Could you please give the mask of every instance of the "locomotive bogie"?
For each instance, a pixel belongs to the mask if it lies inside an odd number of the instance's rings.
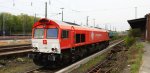
[[[33,60],[33,61],[36,65],[43,66],[47,66],[54,65],[52,64],[62,61],[60,60],[62,55],[58,54],[51,53],[51,54],[44,53],[36,52],[37,53],[33,52],[35,53],[30,54],[30,56]]]

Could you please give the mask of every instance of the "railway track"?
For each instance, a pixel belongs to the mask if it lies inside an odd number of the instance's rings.
[[[75,69],[76,69],[82,65],[86,63],[96,57],[103,54],[103,53],[107,53],[105,52],[109,51],[115,46],[123,42],[123,40],[121,40],[111,43],[111,45],[105,49],[92,55],[77,62],[67,67],[56,72],[54,73],[69,73]]]
[[[32,50],[31,44],[23,44],[21,45],[16,45],[4,46],[0,46],[0,56],[8,55],[22,53],[29,52],[33,51]]]
[[[28,71],[24,72],[25,73],[34,73],[37,72],[35,73],[39,72],[40,69],[42,69],[42,67],[40,68],[41,67],[33,69],[32,69]]]
[[[14,45],[4,46],[0,46],[0,56],[7,55],[15,54],[20,53],[31,52],[32,50],[31,44],[23,44],[21,45]],[[116,40],[109,43],[112,44],[121,40]]]
[[[125,48],[121,48],[120,46],[118,47],[119,46],[116,47],[110,51],[109,55],[107,57],[104,61],[100,62],[95,66],[88,70],[87,73],[119,73],[120,69],[123,69],[123,66],[125,66],[126,60],[127,59],[125,55],[126,55],[125,52]]]
[[[28,71],[24,72],[25,73],[69,73],[75,69],[79,67],[81,67],[79,66],[85,64],[85,63],[99,55],[100,55],[112,49],[112,47],[113,47],[121,43],[122,42],[124,41],[122,40],[116,40],[118,41],[114,41],[110,43],[111,45],[107,48],[90,56],[85,58],[70,65],[64,68],[57,70],[59,69],[55,70],[48,69],[42,68],[32,69]]]
[[[0,40],[12,40],[25,39],[31,39],[31,36],[0,36]]]
[[[100,63],[87,72],[88,73],[99,73],[101,70],[102,65],[105,63],[109,64],[108,60],[104,60],[104,61]],[[106,71],[106,73],[111,70],[109,69]],[[110,54],[110,57],[114,56],[112,55],[114,54]],[[105,72],[104,71],[104,73],[105,73]]]
[[[50,70],[49,68],[39,67],[40,68],[36,68],[25,72],[23,73],[54,73],[59,70],[61,69],[52,69]]]
[[[73,64],[71,64],[71,65],[59,70],[54,70],[42,68],[31,69],[31,70],[24,72],[25,73],[66,73],[70,72],[75,69],[79,67],[81,65],[87,62],[93,58],[104,53],[108,51],[113,47],[122,42],[122,40],[117,40],[119,41],[115,41],[110,43],[111,45],[107,48],[97,53],[92,55],[77,62]],[[0,56],[7,55],[15,54],[20,53],[31,52],[32,51],[31,44],[26,44],[22,45],[18,45],[8,46],[4,46],[0,47]]]
[[[97,56],[101,55],[106,52],[110,50],[111,50],[111,48],[117,45],[122,42],[124,41],[122,40],[121,40],[111,43],[111,45],[107,48],[90,56],[85,58],[70,65],[64,68],[57,70],[52,70],[50,69],[46,70],[43,68],[32,69],[32,70],[25,72],[23,73],[69,73],[75,69],[79,67],[81,66],[79,65],[82,65],[89,61],[90,60],[96,57]]]

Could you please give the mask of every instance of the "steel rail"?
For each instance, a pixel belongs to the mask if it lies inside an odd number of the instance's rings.
[[[1,46],[0,49],[0,56],[8,55],[22,53],[29,52],[33,51],[32,50],[31,44],[25,44],[21,45],[17,45],[5,46]]]
[[[94,66],[93,68],[91,68],[91,70],[89,70],[87,73],[101,73],[102,72],[102,73],[110,73],[114,68],[115,70],[119,70],[121,64],[125,62],[125,57],[124,56],[125,56],[125,54],[120,54],[117,56],[116,57],[119,60],[120,59],[121,61],[119,62],[116,61],[116,62],[113,62],[112,66],[110,68],[108,67],[106,71],[105,68],[104,68],[105,66],[104,67],[102,66],[103,64],[107,64],[108,62],[110,62],[108,59],[106,59],[103,62],[98,63],[96,66]],[[113,56],[113,53],[110,56],[111,57]],[[121,58],[123,57],[123,59],[120,59]],[[107,63],[106,62],[107,62]]]
[[[119,44],[125,40],[119,40],[121,41],[116,41],[118,42],[114,43],[105,49],[92,55],[77,62],[73,64],[71,64],[71,65],[64,68],[54,73],[68,73],[74,70],[75,69],[76,69],[82,65],[86,63],[96,57],[103,54],[103,53],[107,53],[106,52],[112,49],[112,47],[113,47]]]

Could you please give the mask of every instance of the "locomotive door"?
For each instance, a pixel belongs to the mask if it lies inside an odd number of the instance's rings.
[[[71,46],[74,47],[75,41],[75,30],[73,26],[71,28]]]

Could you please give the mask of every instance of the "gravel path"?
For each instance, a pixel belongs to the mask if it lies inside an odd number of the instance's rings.
[[[143,61],[142,65],[140,69],[139,73],[150,73],[150,43],[142,43],[144,44],[144,48]]]
[[[31,44],[31,39],[24,39],[22,40],[0,40],[0,46],[15,45],[26,44]]]

